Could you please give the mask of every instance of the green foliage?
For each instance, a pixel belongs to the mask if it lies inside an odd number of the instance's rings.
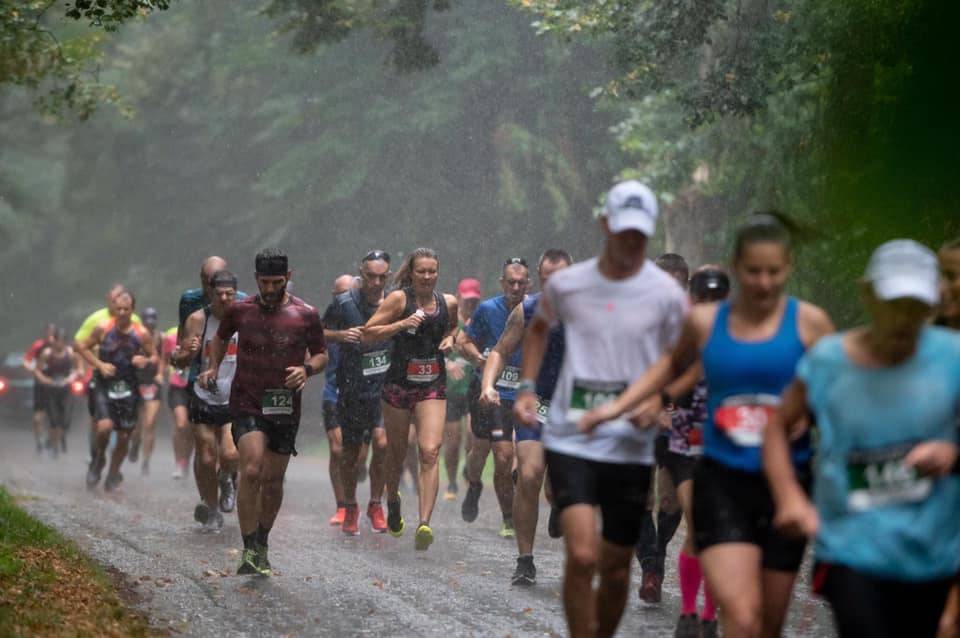
[[[171,3],[167,0],[67,0],[65,16],[78,20],[84,19],[89,21],[91,26],[100,27],[108,31],[116,31],[121,24],[137,16],[145,16],[156,10],[167,10]]]

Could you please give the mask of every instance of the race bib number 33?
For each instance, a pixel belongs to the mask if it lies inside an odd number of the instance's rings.
[[[264,391],[262,399],[262,413],[265,416],[280,415],[293,415],[293,392],[288,389],[268,389]]]
[[[438,358],[432,358],[428,359],[411,359],[407,366],[407,380],[416,383],[428,383],[437,380],[440,374],[440,364]]]

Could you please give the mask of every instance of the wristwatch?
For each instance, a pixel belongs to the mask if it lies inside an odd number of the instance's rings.
[[[303,364],[304,369],[307,377],[309,377],[313,376],[316,372],[313,366],[308,363]]]

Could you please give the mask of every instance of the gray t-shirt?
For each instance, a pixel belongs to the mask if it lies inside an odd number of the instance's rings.
[[[542,437],[545,449],[572,456],[609,463],[654,464],[653,444],[657,428],[639,430],[623,418],[605,423],[590,434],[581,434],[576,425],[584,410],[612,400],[674,346],[679,336],[688,307],[686,294],[672,277],[648,259],[637,274],[625,280],[613,281],[600,274],[597,257],[556,272],[549,280],[537,313],[552,325],[563,322],[566,339],[565,357]]]

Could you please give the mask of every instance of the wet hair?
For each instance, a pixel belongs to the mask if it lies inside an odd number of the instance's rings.
[[[548,261],[551,262],[564,261],[568,266],[572,264],[573,260],[569,252],[564,249],[558,248],[551,248],[544,251],[539,258],[537,265],[538,270],[542,267],[543,263]]]
[[[66,337],[66,332],[64,328],[60,327],[55,327],[52,334],[55,341],[64,341]]]
[[[236,275],[228,270],[224,269],[215,272],[210,279],[210,284],[212,288],[225,287],[229,287],[236,290],[238,286],[238,280]]]
[[[665,253],[656,258],[654,263],[663,270],[675,277],[682,276],[683,281],[689,281],[689,267],[686,261],[681,255],[674,253]]]
[[[439,263],[439,257],[436,251],[425,247],[421,247],[416,249],[406,256],[403,261],[394,278],[394,285],[399,289],[411,287],[413,283],[412,276],[414,264],[417,259],[424,258],[434,259]]]
[[[136,299],[134,295],[130,290],[124,289],[123,291],[117,294],[114,298],[114,302],[115,302],[122,297],[126,296],[130,298],[131,302],[131,309],[136,308]]]
[[[711,265],[707,265],[696,270],[690,280],[690,293],[694,302],[700,303],[724,300],[728,296],[730,289],[730,281],[728,275],[721,268]]]
[[[258,275],[269,276],[285,276],[289,271],[288,257],[285,252],[278,249],[269,248],[263,250],[255,256],[255,270]]]
[[[798,224],[785,214],[776,210],[771,210],[754,214],[736,231],[732,260],[737,261],[742,257],[747,246],[756,243],[775,243],[781,245],[786,251],[788,256],[792,256],[795,238],[812,233],[802,228]]]
[[[951,251],[960,249],[960,237],[948,241],[942,245],[940,250],[947,251]]]

